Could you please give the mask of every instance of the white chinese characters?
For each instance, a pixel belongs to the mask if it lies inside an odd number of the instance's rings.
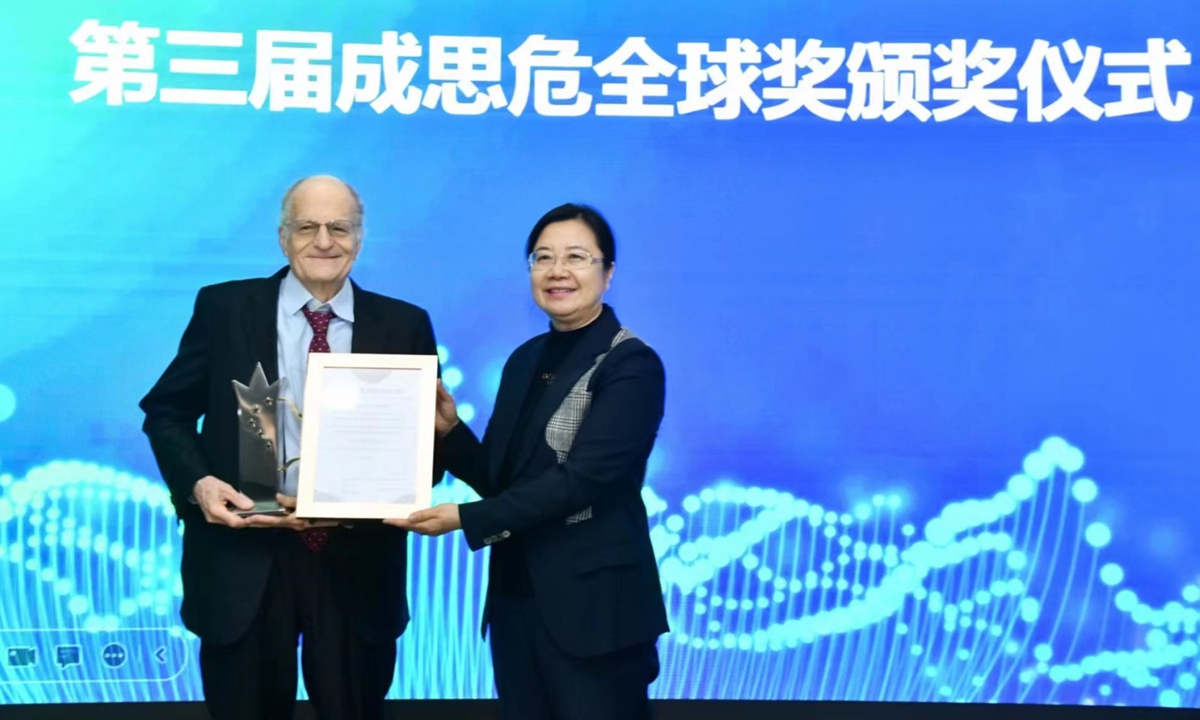
[[[366,44],[348,43],[343,46],[342,56],[343,60],[340,91],[335,104],[342,112],[349,112],[355,103],[367,103],[378,114],[390,109],[408,115],[416,112],[422,100],[422,91],[413,85],[423,50],[416,37],[409,32],[402,35],[394,31],[383,32],[380,44]]]
[[[217,105],[246,105],[248,93],[244,90],[213,88],[187,88],[165,87],[160,89],[160,101],[166,103]],[[201,47],[214,54],[226,53],[232,49],[242,48],[244,35],[233,32],[181,31],[169,30],[166,34],[167,45],[178,47]],[[169,71],[175,75],[206,77],[206,83],[214,76],[236,78],[239,74],[239,62],[235,59],[209,59],[175,57],[169,60]]]
[[[160,31],[154,28],[142,28],[137,21],[128,21],[117,27],[101,26],[97,20],[88,19],[71,35],[70,41],[79,52],[74,79],[86,84],[71,91],[70,96],[74,102],[79,103],[104,93],[107,105],[120,105],[126,102],[147,102],[153,99],[157,90],[157,75],[153,72],[155,47],[149,40],[159,37]]]
[[[763,43],[730,36],[721,44],[681,41],[668,50],[653,47],[646,37],[630,37],[594,57],[575,39],[531,35],[507,53],[500,37],[435,35],[422,40],[411,33],[385,29],[376,41],[336,43],[332,32],[258,29],[251,40],[238,31],[153,29],[133,20],[110,26],[89,18],[69,38],[77,53],[72,100],[78,104],[102,97],[109,106],[153,102],[221,106],[246,106],[265,111],[353,112],[361,105],[378,114],[411,115],[422,111],[471,116],[506,110],[513,116],[657,118],[704,114],[722,122],[760,115],[767,123],[808,118],[829,122],[897,121],[946,122],[970,116],[1000,122],[1052,123],[1073,114],[1091,121],[1152,113],[1174,123],[1189,118],[1194,97],[1171,87],[1172,70],[1191,65],[1191,53],[1178,39],[1148,38],[1142,51],[1105,51],[1071,37],[1058,45],[1038,38],[1023,52],[982,39],[935,42],[857,42],[846,48],[827,45],[817,38],[784,38]],[[1088,97],[1106,87],[1102,105]]]

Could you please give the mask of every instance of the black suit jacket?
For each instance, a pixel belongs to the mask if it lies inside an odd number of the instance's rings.
[[[621,324],[607,306],[568,356],[524,427],[514,427],[547,335],[532,338],[513,353],[504,368],[495,408],[481,443],[463,422],[446,436],[443,451],[448,470],[472,486],[485,499],[459,507],[464,536],[474,550],[520,535],[537,608],[552,637],[566,652],[579,657],[596,656],[657,638],[669,629],[642,493],[647,462],[663,413],[666,377],[658,355],[639,339],[627,339],[610,352],[590,379],[591,407],[577,433],[565,463],[560,464],[545,436],[546,425],[576,382],[609,347]],[[499,477],[509,441],[519,442],[511,479]],[[591,518],[568,524],[567,518],[591,506]]]
[[[270,383],[278,378],[276,317],[279,288],[287,267],[268,278],[234,281],[201,288],[175,358],[140,404],[145,414],[144,428],[184,529],[181,573],[184,591],[181,615],[186,627],[204,640],[219,644],[236,641],[249,627],[257,611],[270,574],[274,544],[295,539],[284,535],[295,530],[233,529],[207,522],[198,506],[189,500],[195,481],[210,474],[239,487],[238,440],[236,402],[231,380],[247,383],[260,362]],[[403,632],[409,619],[406,594],[407,532],[375,522],[334,529],[323,552],[332,554],[340,606],[357,615],[360,633],[371,640],[394,640]],[[436,354],[436,342],[428,314],[419,307],[354,287],[355,318],[352,336],[352,353]],[[442,474],[435,461],[435,481]],[[203,416],[202,431],[196,425]]]

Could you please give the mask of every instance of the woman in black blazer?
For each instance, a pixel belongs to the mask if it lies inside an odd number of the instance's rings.
[[[447,468],[481,494],[480,502],[440,505],[391,523],[430,536],[461,529],[471,549],[492,548],[483,630],[489,632],[497,689],[504,718],[527,720],[637,719],[650,717],[648,686],[658,675],[657,637],[669,629],[642,493],[648,459],[662,418],[665,389],[664,370],[657,353],[622,326],[603,298],[614,274],[615,245],[609,224],[594,208],[570,203],[551,210],[536,223],[526,245],[533,299],[550,318],[550,331],[526,342],[511,355],[504,368],[495,408],[481,442],[457,416],[454,399],[439,387],[437,427]]]

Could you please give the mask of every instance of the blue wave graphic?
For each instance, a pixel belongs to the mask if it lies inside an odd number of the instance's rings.
[[[1083,453],[1060,438],[1050,437],[1025,458],[1021,468],[996,495],[949,504],[921,527],[905,518],[900,497],[879,495],[847,511],[830,509],[785,492],[722,481],[683,499],[676,509],[647,486],[644,493],[673,629],[660,643],[664,672],[652,689],[656,697],[1066,703],[1199,707],[1200,587],[1189,585],[1161,608],[1141,601],[1116,563],[1104,561],[1112,530],[1087,513],[1100,491],[1096,482],[1082,475]],[[82,461],[53,461],[19,477],[0,475],[0,591],[6,599],[0,611],[0,703],[195,700],[201,697],[195,638],[178,624],[180,531],[165,490],[158,482]],[[400,658],[391,696],[407,698],[478,698],[493,696],[490,659],[476,629],[486,582],[486,555],[470,552],[457,534],[410,543],[412,625],[400,642]],[[475,495],[460,481],[449,480],[435,489],[435,502],[469,501]]]

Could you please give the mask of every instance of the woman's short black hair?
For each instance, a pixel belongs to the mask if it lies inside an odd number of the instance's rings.
[[[532,253],[542,233],[548,225],[558,222],[575,219],[582,221],[590,229],[603,256],[603,264],[606,269],[611,267],[615,263],[616,255],[615,241],[610,225],[596,209],[584,204],[566,203],[547,212],[539,219],[529,234],[525,251],[527,256]]]

